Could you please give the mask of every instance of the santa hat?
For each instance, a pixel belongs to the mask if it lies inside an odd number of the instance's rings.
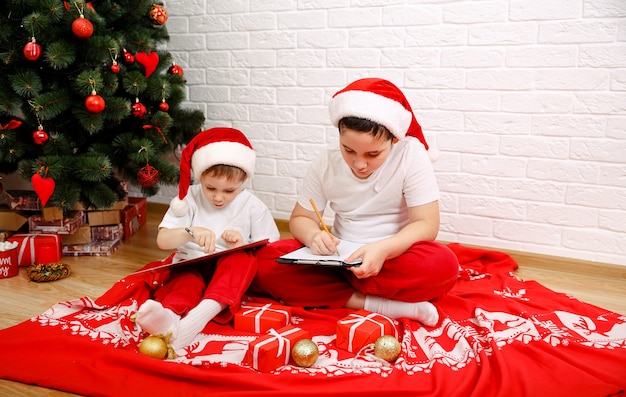
[[[170,207],[176,216],[182,216],[187,213],[188,205],[184,200],[187,194],[191,181],[191,170],[193,170],[193,177],[195,181],[199,181],[204,171],[217,164],[234,166],[241,169],[247,174],[247,178],[251,178],[254,173],[256,155],[249,141],[241,131],[232,128],[222,127],[216,127],[198,133],[183,149],[180,165],[179,195],[171,200]]]
[[[353,82],[335,94],[329,104],[330,119],[334,126],[338,126],[339,121],[345,117],[357,117],[372,121],[384,126],[399,140],[407,136],[412,136],[416,138],[424,145],[432,161],[436,161],[438,154],[435,149],[430,150],[419,124],[416,119],[408,101],[400,89],[392,83],[386,80],[378,78],[365,78]]]

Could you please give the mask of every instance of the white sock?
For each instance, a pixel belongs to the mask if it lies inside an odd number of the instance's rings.
[[[173,348],[176,350],[189,345],[194,339],[211,320],[224,309],[227,305],[211,299],[203,299],[197,306],[190,310],[186,316],[182,318],[178,326],[176,336],[170,341]]]
[[[405,302],[387,299],[377,296],[367,295],[365,299],[364,309],[373,312],[385,315],[394,318],[407,318],[416,320],[427,326],[435,326],[439,319],[439,315],[437,309],[432,303],[427,301],[421,302]]]
[[[180,319],[180,316],[175,313],[171,310],[163,307],[160,302],[148,299],[141,305],[136,314],[135,323],[139,325],[143,331],[155,335],[166,335],[170,332],[175,333]]]

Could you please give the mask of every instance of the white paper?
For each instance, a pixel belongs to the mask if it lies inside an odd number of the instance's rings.
[[[345,262],[345,259],[349,257],[352,253],[365,244],[342,240],[338,246],[339,256],[335,254],[331,255],[316,255],[312,253],[310,249],[306,246],[281,256],[281,259],[300,260],[336,261]],[[357,263],[361,261],[359,260],[351,263]]]

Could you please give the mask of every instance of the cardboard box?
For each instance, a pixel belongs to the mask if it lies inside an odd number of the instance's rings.
[[[18,266],[29,266],[35,264],[43,264],[56,263],[60,261],[62,257],[61,246],[61,239],[59,234],[53,233],[30,233],[26,234],[16,234],[10,237],[8,241],[14,241],[19,244],[17,249],[18,253]]]
[[[68,245],[87,244],[92,241],[91,229],[89,225],[83,225],[74,233],[61,235],[62,243],[64,245]]]
[[[83,204],[79,202],[78,202],[73,206],[72,210],[88,211],[107,210],[121,210],[125,208],[128,204],[128,200],[129,199],[125,198],[124,199],[117,201],[111,208],[101,209],[97,209],[93,207],[85,208]]]
[[[44,207],[41,212],[43,217],[45,221],[54,221],[58,220],[63,219],[64,214],[62,208],[58,207]]]
[[[11,210],[5,206],[0,206],[0,230],[5,231],[16,231],[20,230],[25,223],[27,222],[28,218],[23,216],[19,213],[15,211]]]
[[[62,234],[74,234],[85,222],[85,215],[83,211],[71,211],[67,213],[65,218],[53,221],[47,221],[40,215],[32,215],[28,218],[29,224],[29,231],[32,232],[57,233]]]
[[[123,239],[127,239],[136,233],[137,230],[147,222],[147,199],[144,197],[128,197],[129,205],[125,209],[121,211],[121,221],[123,225]]]
[[[366,345],[371,343],[375,343],[380,336],[387,335],[392,335],[398,338],[398,333],[396,325],[396,321],[386,316],[364,310],[360,310],[337,321],[336,330],[336,346],[351,352],[357,352]]]
[[[120,211],[118,210],[107,210],[103,211],[87,211],[87,223],[91,226],[110,225],[114,225],[119,224],[121,220]]]
[[[260,337],[250,343],[243,359],[243,363],[248,365],[262,372],[269,372],[276,369],[281,366],[289,364],[291,357],[291,351],[296,342],[303,339],[310,339],[310,333],[295,326],[291,325],[275,331],[274,329],[268,334]]]
[[[278,329],[290,324],[291,320],[291,307],[275,304],[246,303],[241,305],[240,309],[234,314],[234,328],[237,330],[258,333],[265,333],[271,329]]]
[[[62,248],[62,254],[69,256],[109,256],[116,252],[121,244],[121,240],[120,239],[113,241],[93,241],[88,244],[78,245],[64,245]]]

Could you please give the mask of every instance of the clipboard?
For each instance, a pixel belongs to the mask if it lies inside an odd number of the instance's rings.
[[[255,249],[269,243],[269,239],[265,239],[246,244],[232,249],[217,251],[210,254],[201,255],[193,258],[145,269],[134,272],[132,275],[155,271],[166,268],[172,268],[203,263],[237,251]]]
[[[338,247],[343,254],[339,256],[335,255],[330,255],[326,256],[313,254],[308,247],[304,246],[280,257],[276,259],[276,262],[281,264],[304,265],[313,266],[336,267],[343,268],[360,266],[361,260],[354,262],[345,262],[345,259],[349,257],[354,251],[365,244],[341,240],[341,241]]]

